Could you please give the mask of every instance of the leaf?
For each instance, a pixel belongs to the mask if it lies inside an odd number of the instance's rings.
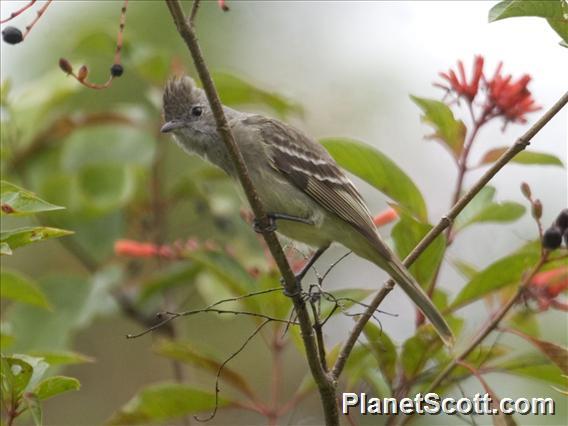
[[[526,249],[521,250],[513,254],[500,259],[490,265],[471,279],[456,297],[448,310],[454,310],[471,303],[509,285],[519,283],[524,273],[532,266],[536,263],[540,255],[537,245],[533,244]]]
[[[154,351],[160,355],[197,367],[200,371],[205,370],[214,375],[216,375],[221,364],[213,355],[200,352],[192,345],[188,343],[181,343],[169,340],[162,340],[154,347]],[[248,382],[242,375],[226,366],[222,370],[220,379],[229,383],[249,396],[254,394]]]
[[[80,389],[80,384],[78,380],[74,378],[63,376],[53,376],[43,380],[35,387],[34,392],[39,400],[42,401],[63,393],[70,391],[75,391]]]
[[[33,193],[10,183],[5,181],[0,181],[0,195],[1,215],[7,215],[22,216],[47,211],[59,210],[65,208],[46,202]]]
[[[93,358],[77,352],[60,350],[61,351],[32,351],[28,353],[35,357],[39,357],[44,359],[50,366],[61,365],[73,365],[80,364],[96,362],[94,358]]]
[[[493,22],[499,20],[512,17],[517,17],[532,16],[546,18],[549,24],[565,42],[568,42],[568,20],[563,9],[565,6],[563,1],[516,0],[504,0],[492,7],[489,13],[489,22]]]
[[[561,160],[557,157],[551,154],[524,150],[517,154],[511,161],[515,163],[529,165],[548,165],[564,167],[564,166]],[[493,164],[508,148],[506,147],[491,149],[485,153],[480,162],[480,165]]]
[[[40,401],[36,394],[30,392],[26,392],[23,396],[23,398],[26,408],[26,410],[30,412],[33,421],[35,426],[41,426],[43,423],[42,407],[41,406]]]
[[[141,284],[141,289],[139,297],[139,301],[145,301],[157,294],[163,294],[162,292],[175,286],[184,285],[192,285],[196,277],[202,269],[193,262],[191,263],[176,264],[170,265],[165,265],[157,276],[151,278]]]
[[[66,139],[61,156],[61,166],[64,172],[78,172],[87,166],[97,166],[118,167],[127,165],[144,167],[150,165],[154,155],[156,141],[147,132],[137,128],[126,126],[107,125],[86,127],[74,132]]]
[[[248,104],[260,104],[268,106],[282,117],[292,114],[301,114],[303,111],[300,105],[285,98],[277,94],[263,90],[231,74],[219,72],[213,72],[213,79],[217,88],[223,103],[230,106]]]
[[[0,274],[0,280],[2,284],[0,287],[0,298],[5,299],[9,299],[18,302],[25,303],[51,310],[52,308],[48,300],[39,287],[34,282],[17,272],[4,269]]]
[[[383,376],[391,389],[392,389],[394,381],[396,377],[396,371],[397,355],[396,348],[391,340],[385,332],[369,321],[365,326],[363,331],[370,347],[372,350],[380,370]]]
[[[93,165],[84,167],[79,171],[78,183],[86,204],[92,208],[99,212],[107,212],[121,207],[128,203],[135,193],[135,178],[134,171],[131,167],[127,167],[123,165]]]
[[[22,395],[29,383],[33,373],[33,369],[32,365],[24,360],[14,356],[8,356],[1,354],[1,371],[0,371],[2,387],[2,392],[4,396],[9,395],[14,395],[17,400]]]
[[[478,268],[460,259],[454,259],[451,263],[455,266],[462,276],[470,280],[477,275],[479,271]]]
[[[242,265],[233,257],[221,251],[213,251],[198,250],[188,253],[188,258],[192,260],[201,267],[209,271],[218,278],[236,294],[238,295],[256,290],[256,282]]]
[[[6,322],[0,322],[0,346],[2,349],[4,351],[13,344],[14,340],[14,336],[12,330],[11,324],[10,324]]]
[[[14,335],[18,337],[14,345],[14,350],[21,351],[27,351],[39,348],[43,351],[59,351],[68,347],[73,332],[89,325],[97,315],[109,315],[117,312],[117,305],[111,294],[112,289],[121,281],[120,268],[113,266],[106,269],[101,270],[90,278],[56,275],[43,279],[40,283],[41,287],[54,307],[55,314],[26,305],[15,305],[10,313],[10,319]]]
[[[423,326],[418,329],[415,335],[406,340],[403,345],[401,353],[401,362],[404,374],[407,380],[413,379],[422,371],[428,360],[432,358],[435,354],[444,345],[432,328]]]
[[[407,209],[421,221],[427,221],[427,208],[421,193],[411,179],[390,159],[384,154],[375,148],[360,142],[343,138],[328,138],[320,141],[334,158],[340,166],[362,179]]]
[[[151,385],[141,390],[133,398],[111,417],[108,424],[113,425],[131,425],[160,422],[173,419],[184,415],[197,413],[213,409],[215,405],[215,395],[186,385],[174,383],[162,383]],[[219,398],[218,407],[225,406],[231,402],[226,399]]]
[[[413,101],[421,108],[423,112],[422,121],[433,126],[436,132],[428,138],[438,139],[445,145],[456,159],[460,157],[463,147],[466,133],[466,129],[465,125],[462,121],[455,118],[451,110],[445,103],[436,100],[421,98],[414,96],[410,96]]]
[[[555,385],[566,386],[566,381],[562,375],[562,370],[556,365],[550,362],[549,358],[545,357],[540,354],[535,355],[531,354],[522,354],[518,356],[492,365],[491,369],[501,372],[534,379]]]
[[[7,244],[12,249],[53,238],[57,238],[73,234],[73,232],[71,231],[55,228],[38,226],[40,227],[24,227],[0,232],[0,242]]]
[[[0,255],[12,255],[13,253],[10,247],[7,243],[3,242],[1,242],[0,245]]]
[[[432,228],[431,225],[419,222],[410,216],[401,209],[397,209],[400,219],[393,228],[391,235],[394,241],[397,255],[402,259],[406,257],[411,251]],[[429,285],[435,274],[443,258],[446,246],[445,237],[441,235],[435,239],[421,255],[411,266],[409,270],[421,286],[425,287]]]
[[[563,374],[568,374],[568,349],[553,342],[545,341],[529,335],[518,330],[513,329],[507,330],[523,338],[537,348],[562,370]]]
[[[494,187],[486,186],[479,192],[457,217],[455,223],[455,230],[461,230],[470,225],[475,223],[494,222],[510,222],[519,219],[525,212],[525,207],[518,203],[512,202],[507,202],[497,203],[493,202],[495,191]]]

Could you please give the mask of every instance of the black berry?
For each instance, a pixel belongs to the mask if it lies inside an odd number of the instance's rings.
[[[567,229],[568,229],[568,209],[563,209],[558,216],[556,220],[556,225],[563,231]]]
[[[119,77],[123,75],[124,69],[122,65],[118,64],[113,64],[111,68],[110,67],[110,72],[113,77]]]
[[[9,44],[17,44],[23,41],[23,37],[22,33],[18,28],[10,26],[9,26],[2,30],[2,37],[4,41],[5,42]]]
[[[568,247],[568,227],[564,232],[563,239],[564,237],[564,243],[567,249]]]
[[[553,225],[544,232],[542,241],[543,247],[549,250],[554,250],[561,246],[562,238],[562,233],[559,227]]]

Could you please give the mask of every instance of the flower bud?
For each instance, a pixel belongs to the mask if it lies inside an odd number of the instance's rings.
[[[532,205],[532,216],[537,220],[539,220],[542,216],[542,205],[540,201],[538,199],[534,201]]]
[[[73,73],[73,69],[71,65],[68,60],[64,58],[60,58],[59,62],[59,66],[65,73],[69,75],[69,74]]]
[[[87,78],[88,74],[88,70],[87,66],[83,65],[82,65],[78,72],[77,77],[78,80],[82,82]]]
[[[529,199],[531,198],[531,191],[530,187],[526,182],[522,182],[521,187],[521,191],[526,198]]]

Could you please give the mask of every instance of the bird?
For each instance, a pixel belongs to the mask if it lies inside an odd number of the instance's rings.
[[[236,143],[243,157],[251,179],[273,225],[272,229],[289,238],[315,248],[316,252],[297,275],[298,283],[311,266],[332,243],[338,243],[384,270],[404,291],[430,322],[445,344],[451,345],[454,338],[451,330],[444,318],[428,296],[379,235],[373,222],[370,212],[361,195],[349,178],[323,146],[302,131],[286,123],[266,116],[238,111],[223,105],[223,110]],[[188,76],[174,76],[167,81],[163,95],[163,112],[165,123],[161,128],[161,133],[170,133],[177,144],[188,154],[195,155],[221,169],[238,183],[237,169],[217,129],[213,113],[203,89],[197,87],[193,79]]]

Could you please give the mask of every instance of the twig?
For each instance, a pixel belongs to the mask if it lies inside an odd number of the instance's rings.
[[[28,4],[24,6],[20,9],[11,13],[9,17],[3,20],[0,20],[0,24],[3,24],[18,16],[36,3],[37,0],[30,0]]]
[[[201,418],[194,415],[194,419],[200,422],[206,422],[214,418],[218,410],[218,406],[219,394],[220,390],[219,385],[220,376],[223,369],[227,364],[241,352],[243,351],[248,344],[262,329],[266,325],[272,321],[271,319],[266,319],[250,334],[244,342],[239,349],[231,354],[219,367],[216,375],[215,386],[215,401],[214,408],[210,415],[205,418]]]
[[[325,372],[320,362],[311,322],[305,303],[300,293],[297,282],[275,233],[269,230],[269,219],[252,182],[242,155],[236,143],[224,114],[222,105],[211,76],[205,62],[193,27],[188,24],[181,7],[179,0],[165,0],[180,35],[185,42],[190,52],[214,116],[217,128],[232,160],[250,205],[260,226],[264,230],[262,234],[283,278],[286,292],[291,298],[300,324],[302,337],[306,352],[307,361],[312,375],[318,387],[323,406],[324,415],[327,425],[339,425],[339,419],[335,395],[336,387],[335,381]]]
[[[415,247],[403,262],[404,266],[409,267],[423,252],[453,221],[457,216],[492,178],[513,158],[527,147],[532,139],[568,102],[568,92],[566,92],[539,120],[506,151],[497,160],[472,187],[451,209],[440,221]],[[345,364],[365,325],[374,312],[394,287],[394,280],[389,280],[373,299],[369,307],[357,322],[342,347],[331,373],[333,378],[337,380],[344,368]]]
[[[244,311],[228,310],[213,308],[203,308],[179,313],[173,312],[163,312],[158,314],[157,317],[167,316],[165,319],[137,334],[127,334],[126,339],[132,339],[141,337],[151,332],[180,317],[191,316],[202,313],[232,314],[233,315],[242,315],[254,317],[282,323],[296,325],[300,325],[296,322],[293,322],[288,320],[271,317],[271,316],[259,313]]]
[[[23,39],[25,39],[35,25],[45,12],[53,0],[48,0],[45,5],[40,8],[36,13],[36,17],[34,19],[30,24],[25,27],[25,31],[23,35]]]
[[[531,281],[534,276],[541,268],[545,264],[548,256],[545,254],[525,277],[515,293],[486,324],[477,334],[476,336],[460,354],[454,358],[432,382],[429,387],[427,392],[430,392],[440,385],[443,380],[450,374],[457,365],[461,362],[498,326],[501,321],[522,295],[525,288]]]

